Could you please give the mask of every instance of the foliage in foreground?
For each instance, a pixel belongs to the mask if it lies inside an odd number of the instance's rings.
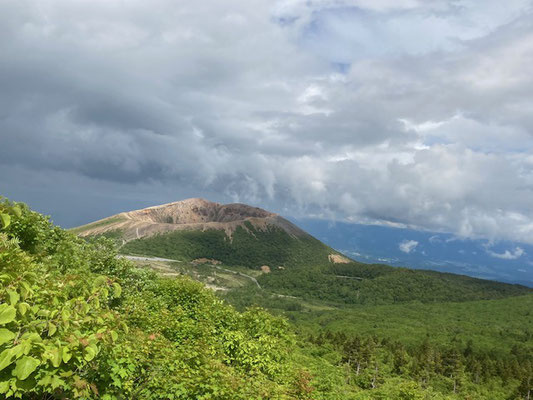
[[[151,272],[134,268],[127,260],[117,258],[111,242],[102,239],[86,242],[50,224],[47,219],[23,206],[3,201],[0,205],[1,222],[0,239],[0,394],[3,398],[41,399],[102,399],[106,400],[147,399],[354,399],[524,399],[531,390],[531,354],[516,354],[515,360],[494,358],[490,353],[480,355],[468,349],[443,349],[428,345],[413,349],[404,348],[401,344],[376,338],[327,334],[297,339],[284,319],[275,317],[256,307],[240,313],[224,303],[198,283],[187,278],[163,279]]]
[[[7,398],[41,399],[45,394],[48,398],[157,399],[227,398],[238,399],[265,398],[284,398],[298,391],[297,379],[298,373],[290,364],[288,354],[294,339],[285,321],[255,308],[241,314],[223,303],[201,285],[186,278],[173,280],[162,279],[151,273],[135,269],[125,260],[116,258],[116,254],[109,242],[103,240],[87,243],[60,229],[52,226],[45,218],[21,205],[15,206],[4,201],[1,212],[12,216],[0,234],[0,396]]]

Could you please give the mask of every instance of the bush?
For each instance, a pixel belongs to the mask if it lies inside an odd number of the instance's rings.
[[[48,219],[24,206],[5,201],[1,203],[2,223],[0,234],[0,393],[4,398],[45,398],[54,399],[77,398],[127,399],[256,398],[277,398],[289,390],[291,380],[290,353],[293,337],[285,321],[258,309],[251,309],[242,314],[225,304],[200,284],[187,278],[163,279],[152,273],[134,268],[130,262],[118,258],[112,242],[103,238],[86,242],[50,224]]]

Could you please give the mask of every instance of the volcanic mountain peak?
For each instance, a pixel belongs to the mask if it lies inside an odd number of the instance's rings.
[[[277,216],[276,215],[262,209],[238,203],[224,205],[219,203],[209,201],[199,198],[193,198],[157,206],[150,207],[140,210],[123,213],[126,218],[134,220],[157,223],[176,224],[187,224],[210,223],[214,222],[223,223],[238,221],[243,221],[250,218],[265,218]]]
[[[271,227],[280,228],[292,236],[299,237],[309,235],[287,220],[274,213],[269,212],[260,208],[238,203],[226,204],[226,205],[199,198],[192,198],[184,200],[122,213],[73,229],[73,231],[81,236],[90,236],[106,234],[110,232],[119,231],[124,241],[150,236],[157,234],[179,230],[194,230],[203,231],[212,229],[225,231],[227,235],[231,237],[234,231],[239,227],[248,230],[250,226],[259,230],[267,230]]]

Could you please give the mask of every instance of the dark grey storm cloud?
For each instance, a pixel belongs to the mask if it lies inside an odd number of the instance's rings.
[[[205,196],[217,201],[246,201],[290,215],[302,214],[450,232],[467,237],[503,238],[533,243],[533,74],[533,15],[531,0],[494,1],[340,0],[212,1],[178,3],[169,0],[139,1],[0,1],[0,192],[47,212],[64,225],[75,225],[122,210],[193,196]]]

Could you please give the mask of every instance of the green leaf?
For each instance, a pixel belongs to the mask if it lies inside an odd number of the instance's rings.
[[[18,307],[19,312],[23,317],[26,313],[30,308],[29,304],[24,302],[20,303],[19,302]]]
[[[21,281],[20,284],[21,288],[20,289],[22,296],[24,299],[32,292],[31,288],[27,282],[23,281]]]
[[[84,357],[86,361],[90,361],[93,360],[96,355],[96,350],[91,346],[90,346],[85,349],[85,355]]]
[[[15,367],[13,372],[16,377],[21,380],[24,380],[30,376],[36,369],[40,364],[39,360],[29,356],[25,356],[18,360]]]
[[[10,349],[11,351],[11,355],[17,359],[23,354],[25,347],[25,345],[21,343],[22,344],[18,344]]]
[[[64,308],[61,313],[62,319],[65,322],[67,322],[69,319],[71,315],[70,309]]]
[[[42,338],[41,337],[38,333],[34,332],[27,332],[21,336],[21,339],[26,340],[30,342],[42,342]]]
[[[11,217],[7,214],[3,213],[0,213],[0,221],[1,221],[4,228],[8,227],[9,226],[11,221]]]
[[[20,217],[22,214],[22,212],[19,206],[17,205],[12,208],[13,213],[18,217]]]
[[[31,378],[23,381],[21,380],[17,380],[15,384],[18,391],[24,393],[30,393],[32,390],[37,384],[36,380]]]
[[[116,331],[111,331],[111,335],[113,342],[116,342],[118,339],[118,335]]]
[[[10,384],[9,381],[3,381],[5,382],[0,382],[0,394],[4,394],[8,392],[10,388]]]
[[[122,292],[122,290],[121,286],[117,283],[116,282],[112,284],[113,290],[113,296],[116,298],[120,297]]]
[[[16,311],[14,307],[12,306],[8,306],[7,304],[3,303],[4,304],[0,304],[0,325],[4,325],[14,320],[16,315]]]
[[[65,386],[65,381],[60,378],[57,376],[53,376],[52,379],[51,385],[52,389],[56,389],[61,386]]]
[[[41,386],[49,386],[51,382],[52,378],[50,375],[46,375],[38,381],[38,385]]]
[[[12,357],[13,357],[11,349],[7,349],[0,353],[0,372],[12,363]]]
[[[52,322],[48,322],[48,336],[52,336],[57,331],[57,327]]]
[[[51,360],[52,364],[55,368],[58,368],[60,365],[62,360],[63,352],[61,348],[55,348],[50,352],[52,356]]]
[[[100,276],[96,278],[93,283],[93,288],[97,288],[102,286],[106,284],[108,278],[105,276]]]
[[[33,344],[31,340],[28,339],[21,342],[22,350],[22,354],[26,355],[30,353]]]
[[[8,296],[9,294],[10,304],[13,306],[17,304],[20,299],[20,296],[16,291],[12,290],[7,290]]]
[[[1,328],[0,331],[0,345],[1,345],[12,340],[13,340],[16,335],[12,332],[4,328]]]
[[[71,354],[69,349],[68,347],[64,347],[62,351],[62,359],[64,363],[66,363],[72,358],[72,354]]]

